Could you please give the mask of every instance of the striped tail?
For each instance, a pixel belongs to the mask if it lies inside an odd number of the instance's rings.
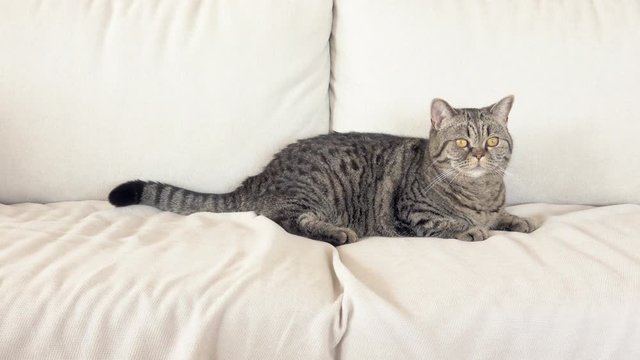
[[[249,211],[254,210],[244,194],[244,189],[241,187],[231,193],[221,194],[207,194],[195,192],[170,185],[154,182],[148,182],[137,180],[121,184],[112,190],[109,195],[109,202],[118,207],[139,204],[152,206],[164,211],[170,211],[176,213],[185,215],[197,212],[230,212]]]

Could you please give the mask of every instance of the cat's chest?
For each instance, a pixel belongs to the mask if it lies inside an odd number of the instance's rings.
[[[488,226],[493,223],[503,206],[504,202],[504,189],[499,182],[490,184],[483,184],[483,186],[466,187],[457,188],[446,195],[452,198],[450,203],[454,205],[452,210],[469,221],[476,224],[483,224]]]
[[[450,188],[446,193],[446,196],[451,197],[457,205],[463,208],[467,208],[475,212],[485,213],[497,211],[504,203],[505,198],[504,183],[499,181],[481,182],[466,184]]]

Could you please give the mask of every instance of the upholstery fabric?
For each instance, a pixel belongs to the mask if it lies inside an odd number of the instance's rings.
[[[104,201],[86,201],[49,204],[0,205],[0,358],[5,359],[331,359],[571,359],[575,358],[630,359],[640,358],[640,251],[637,227],[640,222],[640,206],[632,204],[602,207],[531,204],[509,208],[514,213],[543,221],[540,229],[531,234],[496,232],[485,242],[472,243],[436,238],[369,238],[337,249],[323,243],[288,234],[270,220],[250,213],[177,215],[142,206],[114,209]]]
[[[509,203],[544,202],[579,204],[640,203],[640,148],[636,145],[640,130],[640,114],[637,110],[640,87],[640,1],[554,1],[392,0],[336,0],[332,47],[332,122],[336,131],[371,131],[426,137],[430,128],[429,105],[432,98],[441,97],[458,107],[474,107],[488,105],[509,94],[516,96],[509,124],[514,140],[515,149],[508,175],[508,199]]]
[[[536,359],[634,359],[640,357],[640,239],[638,233],[640,206],[628,204],[595,208],[571,205],[528,204],[510,208],[513,213],[523,216],[531,216],[543,221],[541,228],[530,234],[496,232],[484,242],[468,243],[452,240],[430,239],[407,239],[394,241],[378,237],[340,248],[341,267],[335,266],[344,289],[345,303],[354,309],[348,321],[348,329],[341,344],[341,359]]]
[[[335,250],[332,246],[291,235],[267,219],[250,213],[226,214],[201,213],[185,217],[141,206],[114,210],[107,202],[85,201],[44,205],[26,204],[0,207],[0,359],[334,359],[334,351],[346,328],[340,320],[342,292],[331,267]]]
[[[0,0],[0,202],[11,203],[30,201],[45,202],[82,199],[104,199],[111,188],[122,181],[138,178],[167,182],[201,191],[223,192],[232,189],[248,176],[259,172],[274,153],[289,142],[328,131],[329,40],[332,17],[332,2],[328,0],[290,1],[286,0],[104,1]]]

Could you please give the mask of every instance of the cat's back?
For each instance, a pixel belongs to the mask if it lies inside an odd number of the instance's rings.
[[[274,183],[280,184],[276,188],[287,188],[284,185],[302,181],[308,184],[322,182],[323,178],[359,179],[376,178],[383,176],[390,170],[395,173],[399,173],[410,163],[417,163],[425,152],[428,140],[419,138],[406,137],[375,133],[361,133],[355,132],[345,133],[331,132],[333,133],[303,139],[289,145],[276,154],[261,174],[247,179],[245,185],[256,188],[253,192],[261,192],[271,188]]]
[[[331,157],[341,155],[339,156],[355,157],[368,156],[374,154],[381,154],[395,150],[401,147],[412,146],[421,146],[427,141],[424,139],[398,136],[386,134],[353,132],[346,133],[332,132],[333,133],[303,139],[291,144],[281,151],[278,155],[282,156],[297,155],[305,154],[309,156],[317,156],[325,154]]]
[[[265,169],[264,175],[279,182],[300,179],[309,179],[311,183],[315,183],[324,177],[338,178],[345,181],[358,181],[358,183],[373,183],[382,177],[395,176],[401,176],[411,165],[421,161],[426,149],[428,140],[419,138],[406,137],[375,133],[360,133],[356,132],[344,133],[333,132],[329,134],[304,139],[290,145],[275,155],[273,159]]]

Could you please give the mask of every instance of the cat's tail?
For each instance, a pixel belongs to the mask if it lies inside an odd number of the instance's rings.
[[[118,207],[139,204],[152,206],[164,211],[169,211],[185,215],[197,212],[234,212],[255,210],[250,200],[242,187],[232,192],[224,194],[210,194],[200,193],[161,183],[137,180],[124,183],[118,186],[111,191],[108,198],[110,203]]]

